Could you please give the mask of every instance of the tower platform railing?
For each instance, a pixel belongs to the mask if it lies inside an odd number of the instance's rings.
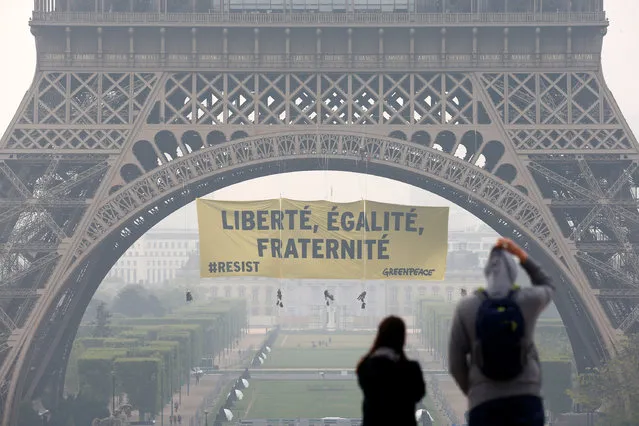
[[[294,26],[298,25],[351,26],[364,25],[411,26],[489,26],[502,25],[507,26],[570,25],[575,26],[608,25],[605,12],[577,12],[533,13],[383,13],[264,13],[260,12],[200,13],[123,13],[79,12],[47,12],[33,11],[32,24],[69,25],[79,24],[142,25],[168,24],[173,25],[225,25],[232,26],[271,25],[275,26],[288,25]]]
[[[75,53],[71,54],[57,53],[42,53],[39,58],[39,66],[44,69],[52,69],[70,67],[91,69],[103,64],[118,68],[126,67],[138,69],[151,69],[168,67],[174,69],[213,69],[224,68],[255,70],[308,69],[337,70],[353,69],[364,67],[368,69],[409,70],[437,69],[460,70],[483,68],[521,68],[542,67],[550,69],[575,68],[597,70],[600,66],[601,56],[597,53],[546,53],[537,55],[533,53],[455,54],[388,54],[384,55],[372,54],[288,54],[164,54],[159,53],[119,54]]]

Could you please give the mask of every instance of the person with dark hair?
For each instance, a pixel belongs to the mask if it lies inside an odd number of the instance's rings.
[[[541,396],[541,365],[533,339],[535,326],[538,318],[551,301],[554,289],[550,278],[528,254],[511,240],[500,238],[491,252],[484,271],[487,283],[486,287],[460,300],[453,317],[449,345],[449,370],[462,392],[467,396],[469,409],[468,426],[543,426],[545,422],[543,403]],[[533,287],[520,289],[516,284],[518,266],[511,255],[517,257],[522,267],[530,277]]]
[[[359,385],[363,392],[363,421],[362,426],[416,426],[415,406],[427,394],[421,366],[417,361],[410,360],[405,356],[404,348],[406,337],[406,327],[404,322],[400,317],[389,316],[380,323],[375,341],[367,354],[360,360],[356,371]]]

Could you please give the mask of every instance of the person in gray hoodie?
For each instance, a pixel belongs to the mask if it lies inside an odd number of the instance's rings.
[[[487,287],[461,299],[456,308],[453,319],[449,342],[449,371],[461,390],[468,398],[468,426],[544,426],[544,410],[541,395],[541,368],[538,354],[533,340],[535,325],[541,313],[551,302],[554,290],[550,277],[518,246],[511,240],[500,238],[491,253],[484,271]],[[533,287],[519,289],[516,285],[518,267],[511,254],[518,258],[522,267],[530,277]]]

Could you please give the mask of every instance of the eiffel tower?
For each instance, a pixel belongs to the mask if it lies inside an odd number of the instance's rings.
[[[579,370],[598,365],[609,357],[622,333],[636,330],[639,313],[639,276],[638,145],[604,81],[601,68],[601,50],[608,23],[600,0],[35,0],[31,28],[37,44],[37,74],[0,143],[0,400],[4,425],[16,425],[18,405],[44,394],[61,395],[67,360],[82,314],[101,280],[126,249],[152,226],[197,197],[238,182],[277,173],[322,169],[354,171],[400,180],[440,195],[468,210],[502,234],[515,239],[540,260],[557,281],[556,304],[566,325]]]

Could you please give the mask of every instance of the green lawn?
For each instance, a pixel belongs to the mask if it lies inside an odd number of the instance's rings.
[[[326,380],[294,381],[252,380],[249,389],[244,389],[244,399],[236,403],[232,410],[238,420],[264,418],[313,418],[332,417],[361,418],[361,407],[362,399],[361,392],[355,380],[332,381]],[[424,403],[433,416],[436,425],[446,425],[437,413],[431,400],[427,398]]]
[[[233,409],[239,419],[274,418],[295,418],[350,417],[360,418],[361,414],[361,392],[354,380],[334,381],[324,380],[302,381],[276,381],[266,380],[262,381],[252,380],[249,388],[243,391],[245,396],[243,400],[238,402]]]
[[[314,368],[318,369],[327,368],[333,368],[354,369],[358,361],[365,352],[365,349],[347,349],[317,348],[315,349],[274,349],[269,355],[262,368]]]
[[[353,369],[359,360],[366,352],[372,343],[374,335],[363,335],[355,334],[351,335],[329,334],[325,335],[317,334],[282,334],[276,342],[263,367],[264,368],[336,368]],[[319,347],[320,341],[324,343]],[[316,347],[312,348],[314,342]]]
[[[232,410],[235,415],[234,420],[265,418],[313,418],[332,417],[361,418],[362,395],[355,379],[350,380],[250,380],[250,388],[243,391],[244,399],[236,403]],[[273,346],[272,350],[262,368],[299,368],[320,369],[333,368],[354,369],[360,358],[366,353],[373,341],[375,335],[349,334],[281,334]],[[425,404],[434,417],[436,426],[446,424],[437,417],[431,400],[427,397]],[[327,345],[318,346],[319,341],[326,342]],[[311,347],[314,341],[316,348]]]
[[[360,334],[281,334],[275,343],[275,347],[285,349],[312,349],[312,343],[325,342],[328,344],[327,348],[342,349],[368,349],[372,344],[375,336],[372,334],[368,335]],[[325,349],[325,346],[320,347]]]

